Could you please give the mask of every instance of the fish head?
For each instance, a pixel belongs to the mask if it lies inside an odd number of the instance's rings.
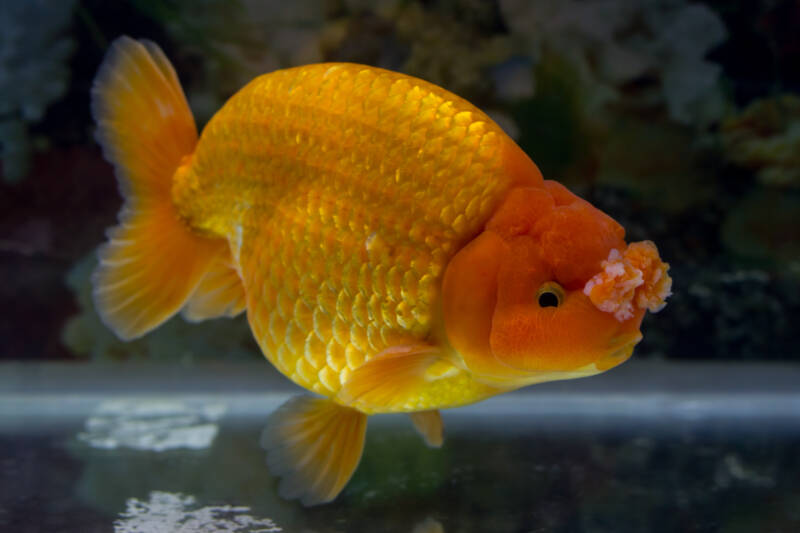
[[[448,340],[476,376],[507,383],[512,387],[543,381],[590,375],[607,370],[627,360],[642,337],[640,327],[645,311],[663,308],[671,281],[654,245],[648,241],[627,245],[624,239],[624,229],[615,221],[556,182],[544,181],[544,187],[514,189],[496,211],[483,232],[458,252],[448,265],[443,286],[443,314]]]

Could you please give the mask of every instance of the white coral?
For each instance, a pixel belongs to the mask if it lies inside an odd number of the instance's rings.
[[[556,53],[571,64],[588,90],[587,108],[594,109],[610,101],[619,100],[622,86],[645,76],[656,78],[656,94],[642,94],[640,104],[658,103],[665,105],[671,118],[680,123],[706,123],[719,119],[724,110],[724,101],[719,81],[720,67],[704,59],[710,50],[725,40],[727,32],[720,18],[707,6],[682,0],[649,0],[638,2],[627,0],[605,0],[588,2],[577,0],[499,0],[502,12],[515,40],[536,60],[545,52]]]

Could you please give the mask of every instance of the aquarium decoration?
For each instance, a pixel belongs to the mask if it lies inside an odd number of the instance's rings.
[[[624,0],[593,2],[550,0],[531,2],[523,0],[500,0],[499,4],[514,41],[534,59],[549,53],[559,54],[577,72],[582,83],[589,89],[584,105],[591,111],[611,102],[634,108],[664,106],[672,120],[686,124],[706,124],[719,118],[725,107],[720,82],[721,67],[705,59],[707,53],[726,39],[727,31],[719,15],[703,4],[678,0],[671,2],[631,2]]]
[[[759,181],[768,187],[791,188],[800,188],[800,97],[794,94],[783,94],[777,96],[755,101],[738,114],[725,120],[721,126],[721,137],[726,156],[736,164],[755,171]]]
[[[0,157],[2,161],[2,179],[8,183],[15,183],[23,179],[28,172],[35,143],[30,134],[30,127],[42,119],[49,105],[59,100],[66,92],[70,75],[68,62],[75,46],[73,40],[66,31],[71,22],[75,0],[53,2],[44,0],[17,1],[0,2],[0,110]]]

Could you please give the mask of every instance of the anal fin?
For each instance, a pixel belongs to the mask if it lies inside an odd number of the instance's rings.
[[[279,494],[286,499],[300,499],[304,505],[309,506],[331,501],[339,494],[351,477],[361,459],[366,431],[367,415],[327,399],[298,396],[289,400],[272,414],[262,436],[262,446],[267,450],[267,464],[271,473],[282,478],[279,487]]]
[[[443,442],[443,425],[441,415],[439,410],[428,410],[409,413],[409,416],[417,432],[421,435],[428,446],[434,448],[438,448],[442,446]]]

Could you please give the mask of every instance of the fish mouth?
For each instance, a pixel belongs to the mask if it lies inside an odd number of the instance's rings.
[[[604,356],[595,363],[599,371],[604,371],[614,367],[626,361],[632,354],[636,345],[642,338],[641,333],[637,332],[618,336],[612,339],[612,347],[608,354]]]

